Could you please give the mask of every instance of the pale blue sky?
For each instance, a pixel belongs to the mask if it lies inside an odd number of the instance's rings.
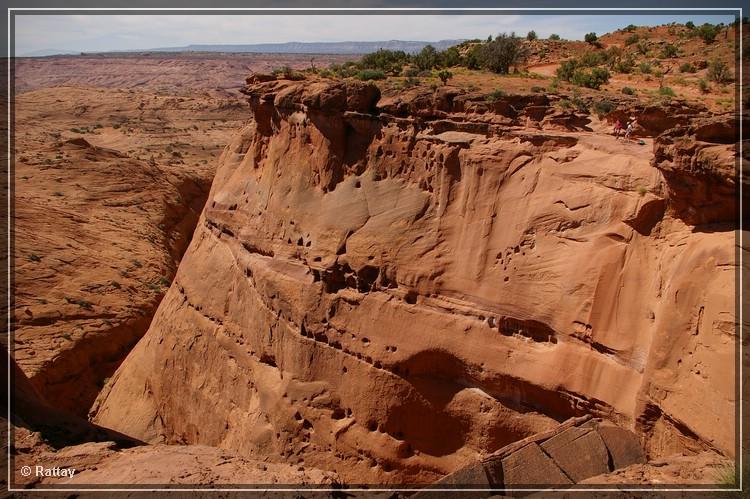
[[[734,19],[732,15],[525,15],[249,15],[15,15],[16,54],[21,55],[43,49],[90,51],[141,49],[198,44],[234,44],[300,41],[304,42],[406,40],[434,41],[444,39],[480,38],[512,31],[522,35],[533,28],[541,38],[556,33],[567,39],[582,39],[585,33],[592,31],[602,34],[629,25],[657,25],[671,22],[718,23],[731,23]]]

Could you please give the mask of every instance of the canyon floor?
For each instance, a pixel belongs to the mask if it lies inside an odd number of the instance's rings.
[[[735,305],[738,266],[736,171],[738,160],[734,84],[713,87],[709,98],[696,89],[705,72],[666,78],[678,94],[666,100],[648,75],[618,76],[600,90],[548,86],[564,51],[544,51],[522,75],[501,76],[459,69],[447,86],[430,76],[414,84],[397,77],[371,84],[307,74],[302,80],[264,74],[284,64],[301,71],[311,65],[306,55],[156,54],[59,56],[14,62],[14,286],[12,359],[11,484],[23,488],[95,484],[288,484],[337,489],[352,484],[427,485],[435,482],[499,487],[559,476],[558,484],[718,484],[737,458],[735,443],[737,315]],[[74,478],[23,476],[22,467],[42,462],[78,469]],[[723,44],[706,51],[691,41],[682,48],[688,55],[663,62],[670,67],[719,54],[733,60]],[[634,142],[611,136],[613,120],[639,117]],[[351,59],[346,56],[315,56],[318,67]],[[570,456],[594,455],[583,470]],[[534,467],[552,470],[540,478],[523,473]],[[607,99],[613,108],[599,114],[595,104]],[[624,44],[622,35],[610,35],[605,44]],[[622,94],[624,85],[638,88],[636,95]],[[573,42],[569,56],[586,47]]]

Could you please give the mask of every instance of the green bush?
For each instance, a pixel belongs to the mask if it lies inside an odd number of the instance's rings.
[[[710,91],[710,87],[705,79],[700,79],[698,83],[699,89],[702,93],[707,93]]]
[[[443,68],[448,68],[458,66],[462,64],[461,55],[459,51],[456,47],[451,47],[438,53],[438,65]]]
[[[607,83],[610,77],[610,73],[604,68],[595,67],[588,71],[581,69],[575,70],[570,80],[572,84],[598,90],[600,86]]]
[[[671,87],[665,86],[663,86],[659,88],[659,95],[671,97],[675,97],[675,93]]]
[[[713,25],[709,23],[705,23],[696,29],[696,34],[707,44],[713,43],[721,29],[719,25]]]
[[[532,41],[537,39],[538,38],[536,32],[532,30],[527,33],[526,38],[528,41]]]
[[[463,55],[462,60],[463,65],[470,69],[475,70],[481,68],[481,58],[480,54],[482,45],[475,45]]]
[[[587,51],[581,56],[579,60],[579,65],[587,67],[592,67],[600,65],[606,62],[606,56],[604,53],[600,52]]]
[[[685,25],[685,27],[691,30],[695,29],[695,26],[693,22],[692,21],[688,21]]]
[[[356,78],[363,81],[377,80],[381,80],[386,78],[385,74],[382,70],[372,69],[363,69],[356,74]]]
[[[548,39],[550,40],[557,41],[561,40],[561,37],[557,34],[551,34]]]
[[[635,94],[635,90],[631,88],[626,86],[627,87],[623,87],[622,92],[624,94],[629,95],[633,95]]]
[[[419,75],[420,71],[416,68],[408,68],[403,72],[404,76],[409,77],[416,77]]]
[[[629,46],[638,42],[639,41],[639,37],[638,34],[634,34],[630,36],[625,40],[625,45],[628,46]]]
[[[535,93],[540,93],[545,91],[544,87],[538,86],[532,86],[531,89],[531,91]]]
[[[419,52],[412,58],[417,67],[422,70],[430,70],[437,66],[439,58],[437,50],[431,45],[427,45]]]
[[[590,32],[592,33],[587,33],[584,38],[584,42],[591,44],[597,44],[598,40],[598,38],[595,32]]]
[[[631,57],[627,57],[619,60],[613,64],[612,69],[617,72],[622,73],[628,74],[632,72],[634,68],[635,64],[634,60]]]
[[[576,108],[579,112],[586,113],[589,111],[589,107],[587,103],[580,96],[575,89],[574,91],[573,98],[571,102]]]
[[[502,33],[493,40],[481,46],[479,53],[480,63],[482,67],[496,73],[507,74],[511,67],[516,67],[528,57],[528,51],[519,38],[513,33],[509,35]]]
[[[634,32],[637,28],[635,25],[631,24],[625,28],[625,31],[630,32]]]
[[[671,44],[666,44],[662,49],[661,54],[661,58],[667,59],[669,58],[673,58],[677,57],[678,53],[678,49],[675,45]]]
[[[697,70],[693,64],[688,62],[684,62],[686,63],[681,64],[678,70],[682,73],[695,73]]]
[[[574,59],[570,59],[562,62],[556,71],[557,77],[561,80],[570,81],[575,71],[578,67],[578,62]]]
[[[647,55],[649,51],[649,46],[648,42],[644,40],[641,40],[637,43],[636,47],[637,51],[642,55]]]
[[[489,102],[493,102],[497,100],[506,95],[505,91],[501,89],[495,89],[494,91],[487,95],[485,100]]]
[[[712,61],[708,67],[707,74],[708,79],[717,83],[723,84],[731,81],[732,77],[730,73],[729,68],[726,64],[716,58],[714,61]]]
[[[651,74],[652,70],[651,65],[644,61],[639,64],[639,71],[644,74]]]
[[[395,51],[380,49],[375,52],[364,55],[360,61],[359,66],[364,69],[377,69],[383,71],[395,71],[396,69],[400,70],[401,67],[409,62],[409,55],[402,51]]]
[[[615,109],[615,105],[610,101],[606,100],[602,100],[594,103],[593,108],[596,113],[600,118],[605,115],[609,114],[611,112]]]
[[[444,86],[445,85],[446,85],[449,79],[453,78],[453,73],[447,70],[443,69],[437,73],[438,78],[440,79]]]
[[[271,74],[275,76],[276,76],[280,75],[285,76],[291,75],[293,71],[290,66],[281,66],[283,67],[279,67],[272,69]]]

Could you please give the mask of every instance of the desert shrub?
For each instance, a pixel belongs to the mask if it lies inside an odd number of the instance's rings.
[[[688,62],[684,62],[686,63],[681,64],[678,70],[682,73],[695,73],[697,70],[693,64]]]
[[[453,73],[445,69],[443,69],[437,73],[438,78],[440,79],[444,86],[445,85],[446,85],[449,79],[453,77]]]
[[[532,86],[531,89],[531,91],[535,93],[540,93],[545,91],[544,87],[538,86]]]
[[[559,105],[564,109],[569,109],[573,107],[571,102],[567,99],[562,99],[559,101]]]
[[[416,77],[419,75],[420,71],[416,68],[411,67],[409,68],[408,68],[403,72],[404,76],[409,77]]]
[[[116,123],[112,125],[113,129],[118,129],[122,126],[118,123]]]
[[[537,39],[538,38],[536,32],[532,30],[527,33],[526,38],[528,41],[532,41]]]
[[[463,65],[470,69],[479,69],[481,66],[481,59],[480,55],[481,49],[481,45],[476,45],[466,52],[462,58]]]
[[[708,79],[715,82],[720,84],[727,83],[732,79],[728,66],[723,62],[717,59],[716,59],[708,66],[707,75]]]
[[[579,112],[586,113],[589,111],[589,107],[586,101],[581,98],[579,93],[575,89],[572,97],[571,103]]]
[[[519,38],[513,33],[509,35],[502,33],[493,40],[481,46],[479,54],[481,66],[495,73],[507,74],[511,67],[516,67],[528,57],[528,51]]]
[[[678,53],[678,49],[675,45],[671,44],[666,44],[662,49],[661,54],[661,58],[667,59],[668,58],[673,58],[677,57]]]
[[[438,66],[442,68],[447,68],[461,65],[461,55],[456,47],[451,47],[438,53]]]
[[[626,87],[628,86],[624,87],[623,86],[622,93],[628,95],[633,95],[635,94],[635,90],[630,87]]]
[[[579,65],[587,67],[592,67],[597,66],[606,62],[606,55],[601,52],[587,51],[581,56],[579,60]]]
[[[595,32],[590,32],[592,33],[587,33],[584,38],[585,42],[593,45],[597,44],[598,40],[598,38]]]
[[[647,62],[644,61],[639,64],[639,71],[644,74],[651,74],[652,70],[652,69],[651,65]]]
[[[558,79],[566,81],[570,81],[574,73],[578,66],[578,62],[574,59],[570,59],[561,63],[556,72]]]
[[[709,23],[705,23],[695,30],[696,34],[707,44],[713,43],[715,40],[720,30],[721,29],[719,25],[713,25]]]
[[[636,45],[636,48],[638,52],[642,55],[647,55],[649,51],[649,46],[648,42],[644,40],[640,40]]]
[[[617,72],[627,74],[632,72],[635,66],[635,61],[630,57],[626,57],[616,61],[612,66],[612,69]]]
[[[557,34],[550,34],[549,38],[548,39],[550,40],[557,41],[561,40],[561,37]]]
[[[413,60],[417,67],[421,70],[430,70],[438,65],[438,51],[431,45],[426,45],[421,51],[414,55]]]
[[[610,77],[610,72],[603,68],[595,67],[588,71],[581,69],[575,70],[570,80],[572,84],[598,90],[600,86],[607,83]]]
[[[632,45],[638,42],[639,40],[639,36],[636,34],[634,34],[630,36],[625,40],[625,45],[628,46]]]
[[[675,93],[671,87],[666,86],[662,86],[661,88],[660,86],[658,93],[662,96],[674,97]]]
[[[275,76],[281,75],[283,76],[287,76],[291,74],[292,74],[293,70],[288,66],[283,66],[272,69],[271,74]]]
[[[699,90],[703,93],[708,93],[710,89],[709,85],[705,79],[699,79],[698,84]]]
[[[336,76],[340,78],[347,78],[355,76],[359,70],[358,64],[351,61],[349,61],[341,65],[337,64],[331,64],[329,67],[330,71]]]
[[[319,76],[320,76],[324,78],[331,78],[333,75],[332,71],[331,71],[328,69],[323,69],[318,72]]]
[[[495,89],[495,90],[488,94],[485,99],[486,101],[491,102],[498,100],[506,95],[505,91],[501,89]]]
[[[607,100],[601,100],[593,103],[593,108],[597,115],[601,117],[611,112],[615,109],[615,105],[611,101]]]
[[[558,78],[554,78],[550,84],[548,88],[549,93],[550,92],[557,92],[559,87],[559,80]]]
[[[625,28],[625,31],[630,32],[634,32],[637,28],[635,25],[631,24]]]
[[[364,55],[359,63],[360,67],[364,69],[375,69],[387,72],[398,70],[405,64],[409,62],[409,56],[403,51],[395,51],[383,49],[380,49],[375,52]]]
[[[685,23],[685,27],[691,30],[695,29],[695,26],[693,22],[691,21],[689,21]]]

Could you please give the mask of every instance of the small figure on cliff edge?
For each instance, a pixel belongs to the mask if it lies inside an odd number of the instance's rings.
[[[628,121],[627,126],[624,137],[626,141],[630,142],[634,124],[633,121]]]
[[[616,139],[619,139],[620,135],[622,131],[622,124],[618,117],[614,125],[614,127],[613,132],[615,136]]]

